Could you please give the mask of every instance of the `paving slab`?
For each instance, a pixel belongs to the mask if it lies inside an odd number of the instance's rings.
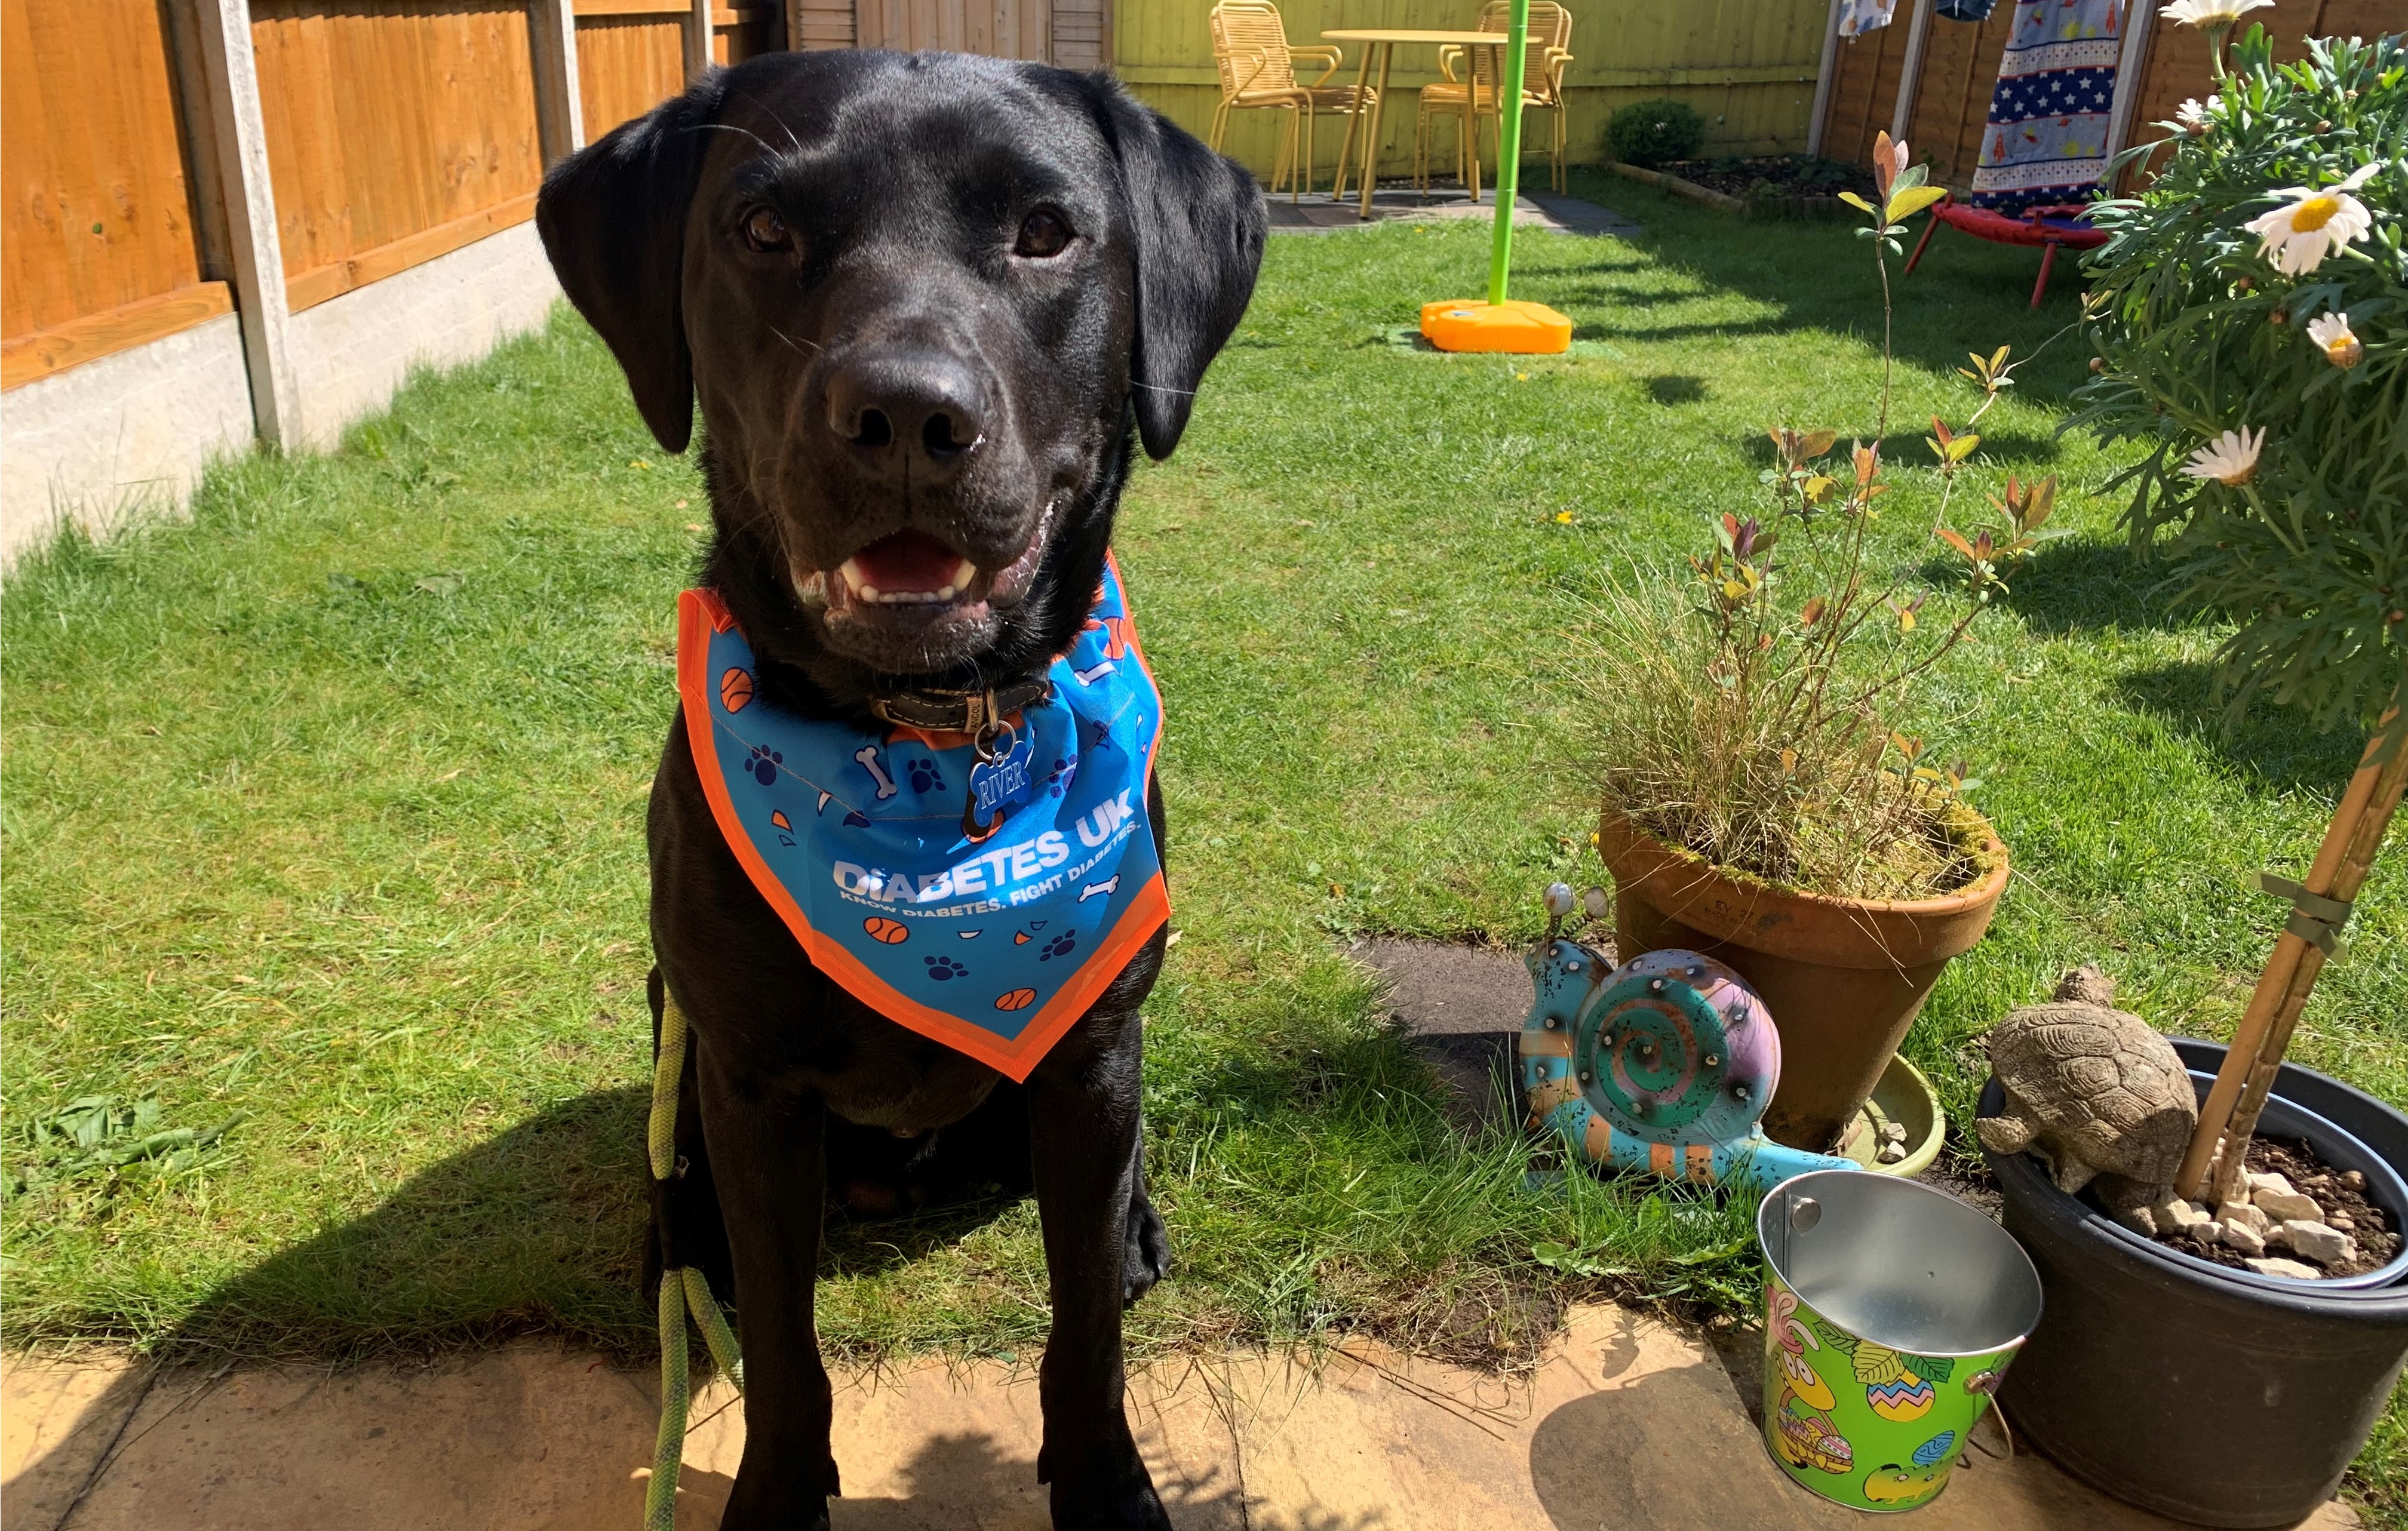
[[[1506,1380],[1354,1343],[1318,1362],[1252,1352],[1160,1364],[1131,1380],[1131,1419],[1173,1524],[1181,1531],[1684,1531],[1703,1527],[1814,1531],[1863,1523],[1790,1485],[1764,1453],[1730,1366],[1700,1338],[1633,1310],[1604,1305],[1578,1308],[1536,1372]],[[130,1357],[0,1358],[0,1531],[413,1531],[435,1525],[494,1531],[601,1531],[638,1524],[657,1414],[654,1376],[538,1344],[423,1366],[161,1371]],[[835,1531],[1047,1531],[1045,1491],[1034,1480],[1039,1425],[1035,1381],[1026,1368],[929,1362],[839,1378],[835,1448],[846,1493],[831,1506]],[[2014,1454],[1985,1424],[1944,1495],[1915,1515],[1920,1531],[2161,1531],[2173,1524],[2098,1496],[2035,1455]],[[743,1448],[742,1412],[724,1382],[697,1397],[680,1489],[680,1531],[715,1527]],[[2358,1518],[2336,1503],[2306,1523],[2316,1531],[2346,1531]]]

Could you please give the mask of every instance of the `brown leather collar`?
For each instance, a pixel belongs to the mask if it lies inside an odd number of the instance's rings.
[[[1049,699],[1053,688],[1049,679],[1038,677],[985,691],[952,691],[917,689],[870,699],[871,712],[887,723],[931,731],[979,735],[1012,712]]]

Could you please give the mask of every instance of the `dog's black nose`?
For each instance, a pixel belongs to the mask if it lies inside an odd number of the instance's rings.
[[[888,352],[847,359],[829,378],[826,392],[829,426],[836,436],[888,474],[927,481],[948,477],[982,439],[984,422],[979,376],[959,358],[940,351]]]

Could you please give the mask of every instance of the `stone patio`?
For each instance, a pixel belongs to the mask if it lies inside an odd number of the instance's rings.
[[[1832,1531],[1865,1523],[1793,1487],[1765,1455],[1743,1398],[1754,1347],[1742,1336],[1728,1354],[1642,1312],[1604,1305],[1579,1308],[1536,1373],[1506,1381],[1353,1343],[1312,1367],[1250,1352],[1161,1364],[1131,1380],[1132,1419],[1174,1525],[1188,1531]],[[0,1531],[636,1531],[656,1421],[657,1374],[525,1343],[430,1366],[156,1371],[138,1360],[0,1360]],[[835,1531],[1046,1531],[1046,1492],[1034,1481],[1039,1415],[1031,1369],[929,1361],[881,1375],[839,1374],[835,1445],[847,1495],[831,1506]],[[1920,1531],[2146,1531],[2175,1524],[2099,1496],[2031,1453],[2011,1455],[1994,1423],[1984,1424],[1942,1497],[1914,1514]],[[715,1381],[697,1399],[681,1488],[680,1528],[715,1526],[739,1457],[744,1429],[730,1390]],[[2320,1531],[2358,1526],[2347,1508],[2331,1504],[2307,1523]]]

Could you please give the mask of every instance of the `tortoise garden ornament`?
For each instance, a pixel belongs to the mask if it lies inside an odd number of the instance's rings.
[[[1987,1056],[2006,1099],[2004,1113],[1977,1120],[1976,1132],[1985,1149],[2003,1156],[2032,1149],[2050,1164],[2056,1186],[2071,1195],[2098,1178],[2111,1209],[2148,1205],[2170,1189],[2198,1120],[2195,1088],[2168,1039],[2134,1014],[2113,1008],[2114,984],[2098,967],[2089,965],[2067,974],[2050,1003],[2015,1009],[1989,1032]]]

